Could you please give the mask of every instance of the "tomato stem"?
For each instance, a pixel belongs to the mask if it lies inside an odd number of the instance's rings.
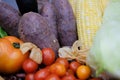
[[[16,43],[13,43],[14,48],[18,48],[19,50],[20,46],[20,43],[14,42]]]

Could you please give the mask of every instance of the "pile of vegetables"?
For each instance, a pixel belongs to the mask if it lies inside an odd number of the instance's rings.
[[[1,75],[6,79],[8,79],[5,75],[15,75],[15,80],[19,77],[22,79],[28,80],[33,79],[31,80],[36,80],[40,79],[45,80],[49,80],[53,78],[60,80],[77,80],[81,79],[88,80],[102,80],[100,76],[103,73],[105,73],[104,77],[107,73],[107,75],[110,79],[110,77],[120,78],[119,57],[119,43],[120,39],[119,37],[119,33],[120,27],[119,29],[120,17],[119,19],[120,11],[119,9],[120,5],[119,6],[120,2],[119,0],[110,0],[110,1],[105,11],[103,18],[101,27],[98,31],[94,39],[93,43],[92,48],[89,48],[82,50],[81,49],[82,44],[80,40],[78,40],[75,15],[73,12],[72,8],[68,1],[69,0],[37,0],[38,4],[38,11],[33,12],[29,11],[25,13],[21,13],[21,11],[17,10],[3,1],[0,1],[0,26],[3,28],[0,28],[0,75]],[[16,74],[18,73],[23,73],[21,74]],[[71,63],[75,62],[75,64]],[[0,76],[0,80],[2,77]],[[13,78],[10,79],[13,80]],[[5,30],[6,32],[3,31]]]
[[[56,0],[48,1],[50,0],[41,1],[43,0],[38,0],[38,13],[29,11],[26,13],[25,13],[22,15],[19,10],[14,9],[13,7],[2,1],[0,3],[0,24],[5,31],[10,35],[11,35],[15,36],[19,38],[25,42],[31,42],[38,46],[38,47],[42,49],[42,48],[49,47],[53,49],[56,53],[57,54],[58,49],[62,46],[70,46],[74,43],[73,42],[77,40],[77,31],[75,22],[75,18],[71,7],[68,1],[66,0]]]

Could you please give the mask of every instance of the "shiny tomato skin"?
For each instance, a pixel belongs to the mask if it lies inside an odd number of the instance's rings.
[[[59,76],[60,77],[64,76],[66,73],[66,69],[64,65],[59,63],[55,63],[51,65],[49,69],[50,69],[50,72]]]
[[[49,75],[44,79],[47,80],[61,80],[59,76],[55,74],[51,74]]]
[[[67,59],[59,57],[60,58],[57,58],[55,62],[57,62],[63,64],[66,68],[67,70],[69,66],[69,63]]]
[[[77,69],[81,64],[80,63],[76,61],[72,61],[69,66],[71,70],[73,70],[75,73]]]
[[[38,64],[34,61],[31,59],[29,58],[24,61],[22,66],[23,70],[27,73],[31,73],[35,72],[38,68]]]
[[[25,80],[34,80],[34,74],[32,73],[28,73],[27,75],[26,73]]]
[[[42,63],[46,65],[51,65],[55,60],[55,52],[50,48],[43,48],[42,51],[43,56],[43,60]]]
[[[39,70],[35,73],[34,78],[36,80],[45,80],[46,77],[50,74],[49,69],[50,68],[44,68]]]
[[[22,43],[24,42],[22,41],[16,37],[14,36],[7,36],[3,38],[0,38],[0,73],[4,73],[9,74],[18,72],[22,67],[22,64],[24,60],[28,58],[29,53],[27,53],[23,55],[23,54],[19,48],[17,48],[13,47],[13,43],[23,44]]]
[[[76,80],[75,76],[73,75],[67,75],[63,77],[62,80]]]

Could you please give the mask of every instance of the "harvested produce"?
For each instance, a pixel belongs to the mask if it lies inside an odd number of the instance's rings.
[[[34,73],[30,73],[25,76],[25,80],[34,80]]]
[[[51,65],[53,62],[54,64],[55,58],[56,60],[55,56],[55,52],[50,48],[43,48],[42,51],[42,56],[43,58],[42,63],[45,65]]]
[[[44,68],[39,70],[35,73],[34,78],[36,80],[45,80],[46,77],[51,74],[47,68]]]
[[[27,73],[33,73],[37,70],[39,65],[34,61],[31,59],[29,58],[25,60],[22,65],[23,70]]]
[[[91,46],[93,42],[93,39],[95,35],[97,30],[98,30],[101,25],[104,12],[104,10],[106,7],[107,1],[109,0],[76,0],[76,5],[75,3],[76,7],[75,5],[76,9],[74,10],[76,10],[75,14],[76,18],[77,30],[78,34],[78,38],[81,42],[82,44],[81,49],[89,49]]]
[[[69,64],[68,60],[64,58],[58,57],[55,62],[58,63],[60,63],[64,65],[67,70],[69,68]]]
[[[26,42],[31,42],[38,46],[40,49],[47,47],[52,48],[55,52],[57,55],[57,52],[60,46],[59,45],[58,41],[53,33],[51,32],[49,27],[45,18],[37,13],[31,12],[24,14],[21,18],[19,23],[19,27],[18,28],[20,29],[18,29],[20,36],[21,39]]]
[[[89,78],[91,74],[91,70],[90,67],[89,67],[85,65],[82,65],[78,67],[76,71],[76,74],[79,79],[84,80],[88,79]]]
[[[53,63],[50,67],[50,71],[52,74],[56,74],[60,77],[63,77],[66,73],[66,69],[64,65],[60,63]]]
[[[95,70],[96,76],[97,76],[102,73],[105,72],[109,74],[109,77],[113,77],[120,78],[120,48],[119,50],[120,42],[120,35],[119,37],[120,31],[119,32],[120,28],[120,8],[119,10],[120,6],[120,0],[110,0],[110,1],[106,9],[105,8],[105,12],[103,18],[103,22],[101,26],[100,30],[98,30],[98,31],[95,38],[94,37],[94,42],[89,54],[88,53],[87,60],[87,64]],[[117,80],[115,79],[114,79],[112,80]]]
[[[77,34],[76,23],[75,25],[76,21],[75,23],[75,17],[73,13],[72,9],[68,1],[66,0],[53,0],[52,2],[54,5],[56,9],[57,13],[57,25],[58,29],[57,27],[58,31],[59,41],[61,46],[71,46],[73,43],[74,42],[77,40]]]
[[[60,77],[59,79],[58,75],[55,74],[51,74],[44,79],[46,80],[60,80]]]
[[[22,66],[23,61],[27,58],[28,58],[28,52],[27,54],[23,54],[19,48],[21,43],[22,44],[24,42],[19,39],[13,36],[7,36],[3,38],[0,38],[0,73],[14,73],[20,70]]]
[[[49,2],[49,0],[37,0],[38,6],[38,12],[41,13],[41,10],[43,6],[46,2]]]
[[[55,8],[51,3],[47,2],[46,2],[42,8],[41,13],[42,16],[45,17],[48,23],[49,28],[52,33],[53,31],[53,35],[54,33],[57,39],[58,38],[57,27],[57,23],[56,19],[57,21],[57,16]]]
[[[8,34],[12,36],[14,36],[19,37],[18,30],[18,25],[20,17],[19,12],[20,11],[18,11],[11,6],[6,3],[1,1],[0,4],[0,24],[2,27],[7,33]]]

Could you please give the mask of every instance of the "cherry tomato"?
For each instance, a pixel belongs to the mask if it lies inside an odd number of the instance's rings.
[[[62,80],[76,80],[75,76],[73,75],[67,75],[63,77]]]
[[[34,61],[31,59],[29,58],[24,61],[22,66],[24,71],[27,73],[31,73],[35,72],[38,68],[38,64]]]
[[[91,70],[89,66],[83,65],[82,65],[78,67],[76,71],[76,74],[78,78],[84,80],[88,79],[91,74]]]
[[[63,58],[60,58],[60,57],[56,59],[56,62],[63,64],[66,68],[67,70],[69,66],[69,63],[67,59]]]
[[[34,76],[35,80],[45,80],[46,77],[50,74],[49,69],[50,68],[42,68],[44,69],[40,69],[40,70],[36,72]]]
[[[29,73],[25,76],[25,80],[34,80],[34,74],[33,73]]]
[[[50,68],[50,72],[54,74],[56,74],[61,77],[65,75],[66,73],[66,69],[64,65],[59,63],[55,63],[51,65]]]
[[[58,78],[58,75],[54,74],[49,74],[51,75],[47,76],[45,80],[61,80],[59,76]]]
[[[81,64],[80,63],[76,61],[72,61],[70,64],[70,66],[69,66],[71,70],[73,70],[75,73],[77,69]]]
[[[71,69],[67,69],[66,74],[67,75],[71,75],[72,74],[73,76],[75,72]]]
[[[55,60],[55,52],[50,48],[43,48],[42,50],[43,58],[43,62],[42,60],[43,64],[47,65],[51,65]]]

